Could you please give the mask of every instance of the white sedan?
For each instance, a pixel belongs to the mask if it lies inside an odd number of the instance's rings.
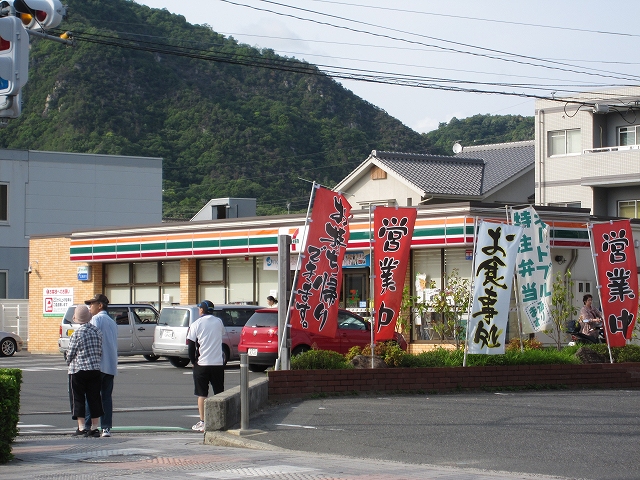
[[[23,340],[19,336],[15,334],[10,332],[0,331],[0,356],[12,356],[16,352],[21,351],[23,346]]]

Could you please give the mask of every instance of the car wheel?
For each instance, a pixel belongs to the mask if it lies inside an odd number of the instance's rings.
[[[292,355],[293,356],[295,356],[310,350],[312,349],[308,346],[304,345],[299,345],[293,350]]]
[[[0,343],[0,356],[11,356],[15,353],[17,346],[15,341],[11,338],[4,338]]]
[[[226,365],[228,361],[229,355],[229,353],[226,347],[224,347],[222,348],[223,360],[223,365]]]
[[[175,367],[180,368],[184,368],[188,365],[190,361],[188,358],[174,357],[168,357],[170,363]]]
[[[146,360],[150,362],[154,362],[158,360],[159,356],[157,356],[153,354],[148,354],[150,355],[143,355],[143,356]]]
[[[249,363],[248,368],[251,372],[262,372],[266,371],[269,366],[270,365],[262,365],[250,364]]]

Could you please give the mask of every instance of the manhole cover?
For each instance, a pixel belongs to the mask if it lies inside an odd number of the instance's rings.
[[[128,455],[124,454],[114,454],[114,455],[86,458],[80,460],[81,462],[92,463],[115,463],[134,462],[150,460],[154,459],[155,457],[151,455],[135,454]]]

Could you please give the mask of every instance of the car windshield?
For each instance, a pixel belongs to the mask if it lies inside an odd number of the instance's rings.
[[[65,323],[75,323],[73,322],[73,318],[75,311],[76,306],[74,308],[73,306],[68,308],[64,316],[63,321]]]
[[[189,327],[189,310],[169,308],[166,308],[162,310],[158,324],[165,325],[175,327]]]
[[[278,324],[278,318],[277,313],[254,313],[247,322],[245,326],[254,327],[276,327]]]

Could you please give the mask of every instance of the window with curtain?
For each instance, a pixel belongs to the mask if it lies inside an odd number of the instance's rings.
[[[582,150],[581,145],[581,134],[580,129],[572,129],[568,130],[548,131],[548,150],[549,148],[548,156],[554,156],[580,154]]]
[[[640,200],[627,200],[623,201],[618,201],[618,216],[625,218],[640,218],[638,211],[638,204]]]

